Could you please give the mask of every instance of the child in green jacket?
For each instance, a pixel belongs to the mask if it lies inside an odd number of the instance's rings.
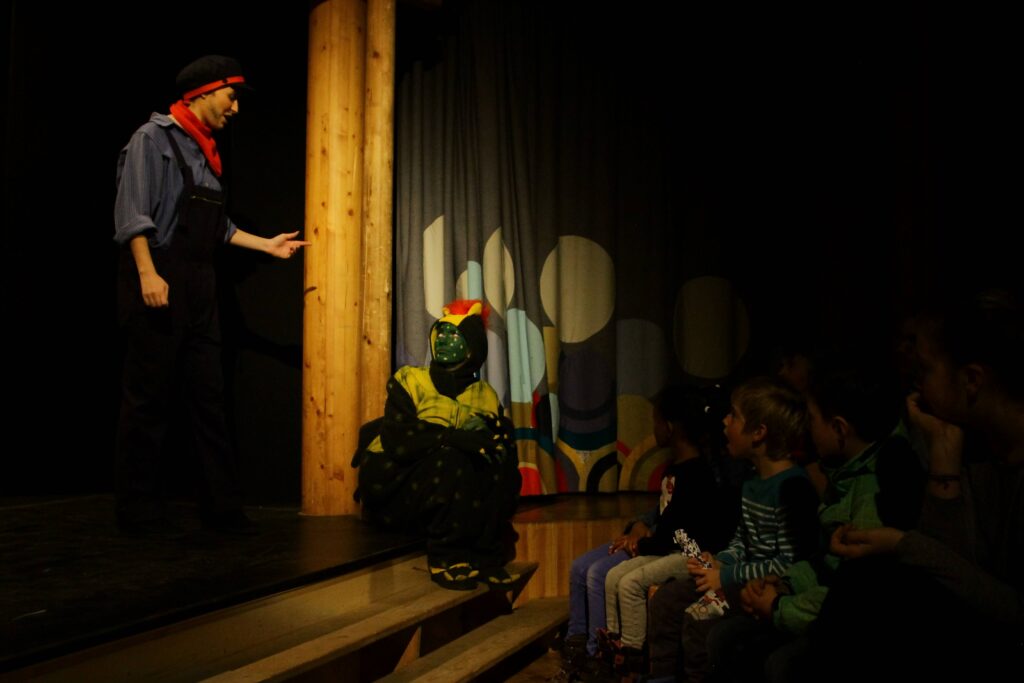
[[[757,666],[764,661],[764,675],[770,680],[786,680],[793,676],[808,646],[804,635],[817,616],[827,594],[830,579],[842,560],[824,550],[832,533],[842,525],[853,524],[859,528],[876,528],[884,525],[911,526],[919,506],[924,475],[908,441],[896,427],[899,421],[900,399],[898,389],[884,378],[879,367],[835,359],[825,362],[812,383],[808,403],[810,435],[829,480],[819,511],[823,550],[818,556],[792,564],[781,576],[770,576],[748,582],[741,592],[741,608],[754,619],[740,618],[725,621],[710,633],[708,645],[712,663],[718,670]],[[907,501],[901,508],[882,503],[883,490],[888,499]]]

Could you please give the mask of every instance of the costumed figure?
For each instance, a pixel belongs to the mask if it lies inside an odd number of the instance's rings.
[[[516,579],[503,566],[514,557],[515,532],[511,523],[521,485],[511,420],[505,414],[494,388],[476,376],[487,356],[486,322],[489,309],[479,300],[450,302],[430,330],[431,363],[429,367],[402,366],[388,382],[384,417],[364,426],[354,464],[360,468],[357,497],[362,499],[364,517],[387,529],[426,535],[429,570],[433,581],[448,589],[471,590],[480,582],[492,587],[506,586]]]

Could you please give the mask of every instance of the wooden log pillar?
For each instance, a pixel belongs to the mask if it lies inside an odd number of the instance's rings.
[[[363,326],[361,402],[361,420],[365,422],[381,416],[386,398],[386,382],[391,373],[391,321],[393,205],[393,128],[395,32],[396,20],[395,0],[369,0],[367,10],[364,174],[363,312]]]
[[[390,22],[387,38],[373,43],[370,49],[380,57],[368,60],[366,34],[367,0],[325,0],[311,8],[308,76],[306,233],[312,244],[306,251],[303,364],[303,418],[302,513],[313,515],[356,514],[359,507],[352,498],[358,481],[349,463],[358,443],[358,429],[372,410],[360,387],[382,389],[390,372],[391,172],[391,105],[393,94],[394,9],[377,11],[381,0],[370,0],[375,25]],[[364,160],[364,111],[373,111],[371,157]],[[367,63],[387,65],[390,81],[371,70],[372,103],[367,107]],[[382,316],[386,323],[364,320],[364,288],[372,294],[373,317]],[[371,225],[374,235],[364,237],[365,226]],[[388,121],[386,128],[376,121],[384,115]],[[367,165],[373,168],[367,184]],[[376,168],[386,159],[386,170]],[[364,188],[369,188],[371,197],[364,197]],[[386,213],[378,204],[387,203]],[[375,409],[380,414],[382,400]]]

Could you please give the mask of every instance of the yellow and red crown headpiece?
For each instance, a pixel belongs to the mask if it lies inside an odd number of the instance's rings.
[[[479,315],[482,319],[486,330],[490,311],[490,307],[485,303],[480,300],[474,299],[470,300],[455,300],[442,307],[443,316],[437,322],[449,322],[458,327],[466,317],[474,315]]]

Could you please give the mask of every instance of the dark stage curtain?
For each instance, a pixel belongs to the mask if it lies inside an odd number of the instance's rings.
[[[742,296],[722,266],[721,241],[707,223],[687,177],[694,172],[693,156],[708,153],[698,119],[703,92],[679,67],[680,56],[662,28],[645,45],[635,19],[623,23],[576,3],[489,2],[451,3],[426,26],[400,25],[400,46],[406,46],[396,92],[396,356],[398,365],[423,363],[429,358],[427,334],[445,302],[454,298],[484,298],[492,308],[489,357],[483,372],[510,410],[516,424],[524,494],[645,489],[657,485],[667,452],[655,447],[650,401],[671,380],[706,385],[729,375],[746,352],[750,336],[749,315]]]

